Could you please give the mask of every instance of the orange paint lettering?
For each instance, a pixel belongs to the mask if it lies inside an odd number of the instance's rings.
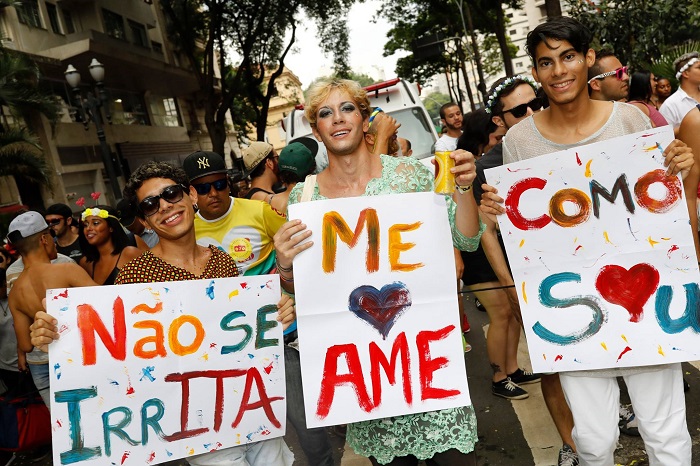
[[[152,329],[155,331],[154,335],[149,336],[139,339],[135,344],[133,350],[134,355],[140,358],[147,359],[151,359],[158,356],[163,357],[167,355],[164,343],[164,332],[162,324],[160,322],[153,320],[145,320],[133,324],[133,327],[139,329]],[[155,348],[148,350],[144,347],[149,344],[153,344]]]
[[[367,208],[360,212],[354,233],[349,227],[340,214],[334,211],[326,213],[323,218],[322,227],[322,236],[323,254],[322,265],[325,273],[333,273],[335,269],[337,249],[337,236],[352,249],[356,245],[365,224],[367,225],[368,246],[366,256],[366,268],[368,272],[376,272],[379,268],[379,249],[380,239],[379,222],[376,210]]]
[[[169,328],[168,337],[169,346],[176,355],[182,356],[196,352],[203,342],[205,335],[205,331],[200,321],[196,317],[188,315],[183,315],[173,320]],[[187,324],[193,325],[196,333],[192,343],[184,347],[179,341],[178,334],[182,325]]]
[[[391,271],[400,271],[409,272],[424,266],[422,263],[406,264],[399,263],[401,252],[407,251],[415,246],[415,243],[401,243],[401,233],[416,230],[421,226],[422,222],[417,222],[410,224],[398,224],[392,225],[389,229],[389,258],[391,266]]]

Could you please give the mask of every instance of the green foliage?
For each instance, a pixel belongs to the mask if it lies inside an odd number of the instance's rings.
[[[447,103],[451,101],[450,96],[439,92],[433,92],[422,97],[422,101],[432,120],[439,122],[440,118],[439,110],[442,105]]]
[[[363,87],[365,87],[375,83],[377,81],[369,75],[362,73],[357,73],[350,70],[346,76],[342,76],[337,73],[330,76],[323,76],[315,78],[303,92],[305,97],[312,86],[319,82],[324,81],[328,81],[334,79],[340,78],[345,79],[349,79],[357,82]]]
[[[34,112],[39,112],[53,122],[57,121],[60,108],[54,96],[40,91],[38,67],[26,55],[0,47],[0,105],[7,107],[15,119],[20,121]],[[12,176],[50,188],[50,171],[41,153],[41,149],[34,135],[26,128],[0,126],[0,176]]]
[[[456,0],[394,0],[385,3],[381,13],[393,26],[388,35],[388,40],[384,48],[384,55],[388,56],[400,50],[414,52],[414,42],[431,34],[440,34],[444,38],[465,38],[465,27]],[[501,2],[490,0],[474,0],[464,2],[464,8],[469,8],[476,33],[486,37],[479,46],[486,75],[502,72],[503,56],[499,53],[498,34],[502,35],[511,53],[517,52],[517,48],[507,40],[503,26],[499,28],[497,18],[497,10],[508,6],[519,7],[523,0],[510,0]],[[472,60],[474,56],[470,43],[463,39],[460,43],[465,57],[460,57],[459,49],[455,45],[455,41],[446,42],[445,54],[420,59],[413,54],[398,59],[396,71],[398,76],[412,81],[425,82],[433,76],[457,69],[463,60]]]
[[[653,62],[651,69],[655,76],[669,79],[674,89],[678,87],[679,83],[675,76],[676,71],[673,63],[676,59],[685,54],[691,52],[700,52],[700,42],[696,41],[691,41],[670,49]]]
[[[258,139],[263,140],[270,100],[277,92],[275,82],[284,70],[284,60],[293,45],[301,10],[318,25],[320,46],[324,52],[333,54],[336,73],[343,76],[349,74],[346,14],[354,0],[162,0],[161,4],[166,15],[169,35],[190,62],[200,84],[201,94],[200,104],[204,107],[206,124],[215,152],[223,153],[225,137],[226,113],[230,110],[234,123],[242,135],[250,125],[256,126]],[[222,76],[221,81],[216,77],[219,70]]]
[[[489,76],[500,75],[504,73],[503,57],[499,48],[498,40],[495,34],[486,34],[480,44],[483,51],[482,62],[484,69],[484,75]],[[518,52],[518,47],[507,37],[507,45],[511,57],[515,57]]]
[[[26,181],[44,186],[50,186],[50,173],[45,160],[41,155],[41,149],[35,137],[25,128],[10,129],[0,132],[0,177],[7,176],[12,176],[25,179]]]
[[[29,112],[36,111],[44,115],[53,122],[57,120],[60,108],[54,96],[41,91],[38,86],[39,78],[39,73],[37,65],[24,54],[0,47],[0,105],[8,107],[15,117],[20,118],[24,116]]]
[[[659,58],[675,46],[687,41],[700,39],[700,31],[697,27],[700,17],[699,0],[677,0],[669,1],[641,0],[601,0],[595,3],[577,0],[568,0],[570,8],[569,13],[590,28],[596,37],[596,46],[609,45],[621,61],[640,68],[648,68],[652,61]]]

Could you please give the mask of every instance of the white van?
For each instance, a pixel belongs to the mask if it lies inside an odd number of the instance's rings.
[[[397,78],[391,80],[378,83],[365,87],[372,107],[379,107],[398,121],[401,125],[398,131],[399,136],[409,140],[413,151],[412,156],[418,159],[428,158],[432,156],[434,145],[438,136],[428,113],[419,97],[420,93],[420,86]],[[286,133],[286,144],[302,137],[313,137],[310,125],[304,114],[304,105],[298,105],[283,119],[283,128]],[[318,153],[325,155],[325,147]],[[328,162],[320,164],[325,166]]]

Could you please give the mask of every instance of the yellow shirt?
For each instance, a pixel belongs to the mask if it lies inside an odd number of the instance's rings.
[[[258,275],[270,273],[275,265],[275,252],[272,238],[277,231],[286,221],[286,217],[275,210],[267,202],[237,198],[231,198],[231,204],[228,211],[221,217],[215,220],[206,220],[197,212],[194,224],[197,243],[203,246],[214,245],[227,253],[235,260],[241,275]]]

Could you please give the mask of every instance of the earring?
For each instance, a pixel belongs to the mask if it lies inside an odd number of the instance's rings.
[[[198,212],[199,208],[198,209],[198,205],[199,204],[195,203],[194,202],[193,207],[195,213]]]

